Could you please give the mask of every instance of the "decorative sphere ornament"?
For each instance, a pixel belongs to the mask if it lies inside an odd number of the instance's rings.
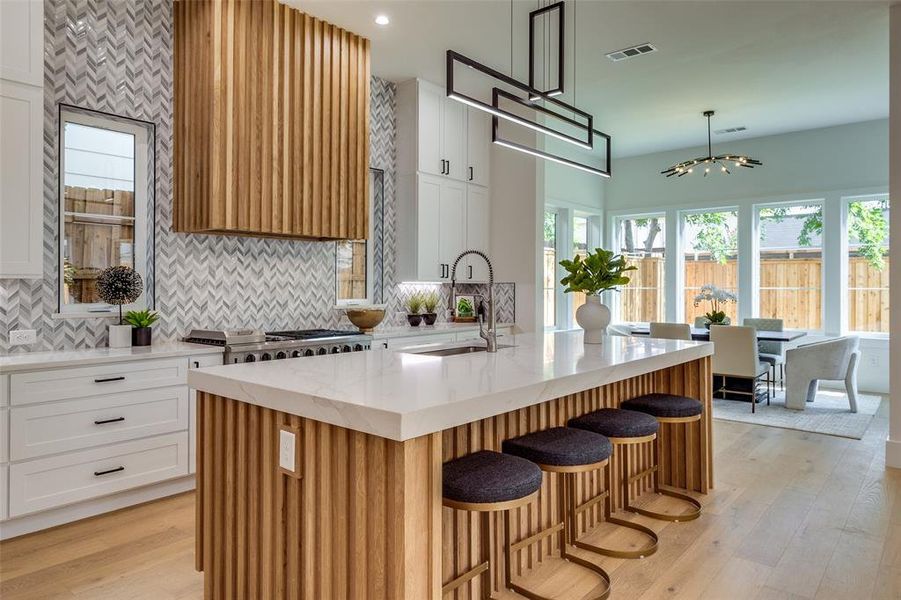
[[[143,292],[143,281],[139,273],[130,267],[121,265],[107,268],[100,273],[96,282],[96,288],[101,299],[108,304],[119,306],[119,315],[121,324],[121,305],[134,303]]]

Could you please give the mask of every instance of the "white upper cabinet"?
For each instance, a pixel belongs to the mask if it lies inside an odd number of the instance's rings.
[[[443,125],[443,112],[444,99],[439,89],[432,86],[424,86],[419,90],[418,107],[418,120],[415,107],[408,117],[418,121],[416,129],[418,145],[418,168],[420,172],[438,175],[446,174],[445,159],[443,154],[441,133]]]
[[[486,112],[467,106],[467,168],[466,179],[469,183],[488,187],[490,180],[491,117]]]
[[[0,278],[42,278],[43,202],[42,156],[43,132],[43,2],[27,0],[1,0],[0,5],[0,133],[0,248]]]
[[[397,94],[398,220],[398,275],[401,281],[450,281],[454,259],[467,248],[488,252],[489,244],[490,168],[490,119],[488,115],[447,98],[443,88],[420,80],[412,80],[399,85]],[[456,277],[459,282],[488,282],[488,268],[480,258],[467,256],[458,263]]]
[[[443,102],[442,133],[442,153],[446,162],[445,169],[445,175],[460,181],[465,181],[468,177],[466,152],[467,148],[467,107],[463,104],[445,97]]]
[[[481,251],[487,255],[489,251],[489,227],[490,211],[488,190],[478,185],[468,184],[467,189],[466,216],[466,248]],[[466,259],[466,270],[462,273],[458,270],[458,281],[473,282],[483,283],[489,281],[489,273],[487,265],[479,256],[469,255]]]
[[[42,88],[4,80],[0,80],[0,197],[0,278],[40,278],[42,274],[43,197],[42,170],[43,92]]]
[[[421,80],[412,80],[398,85],[398,113],[397,120],[398,142],[398,164],[399,174],[406,175],[418,172],[442,176],[461,181],[487,186],[489,182],[490,130],[490,119],[488,115],[447,97],[443,88]]]
[[[0,4],[0,79],[36,86],[43,86],[43,2],[36,0],[3,0]]]

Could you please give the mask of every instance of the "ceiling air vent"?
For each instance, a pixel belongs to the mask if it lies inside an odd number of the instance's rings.
[[[741,132],[746,131],[748,127],[742,126],[738,126],[736,127],[727,128],[723,129],[715,130],[714,133],[718,135],[729,134]]]
[[[615,62],[658,51],[656,47],[649,43],[643,43],[630,47],[611,52],[606,54],[607,58],[614,62]]]

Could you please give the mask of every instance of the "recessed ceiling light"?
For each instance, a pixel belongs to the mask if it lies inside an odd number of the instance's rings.
[[[375,23],[382,26],[387,25],[391,22],[390,21],[389,18],[385,15],[378,15],[375,19]]]

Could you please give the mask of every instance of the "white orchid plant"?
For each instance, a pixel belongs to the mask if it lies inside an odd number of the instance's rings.
[[[710,302],[710,312],[705,313],[704,317],[712,324],[724,324],[727,320],[727,316],[724,310],[726,303],[737,303],[737,297],[732,293],[711,284],[705,284],[694,298],[694,306],[697,307],[703,302]]]

